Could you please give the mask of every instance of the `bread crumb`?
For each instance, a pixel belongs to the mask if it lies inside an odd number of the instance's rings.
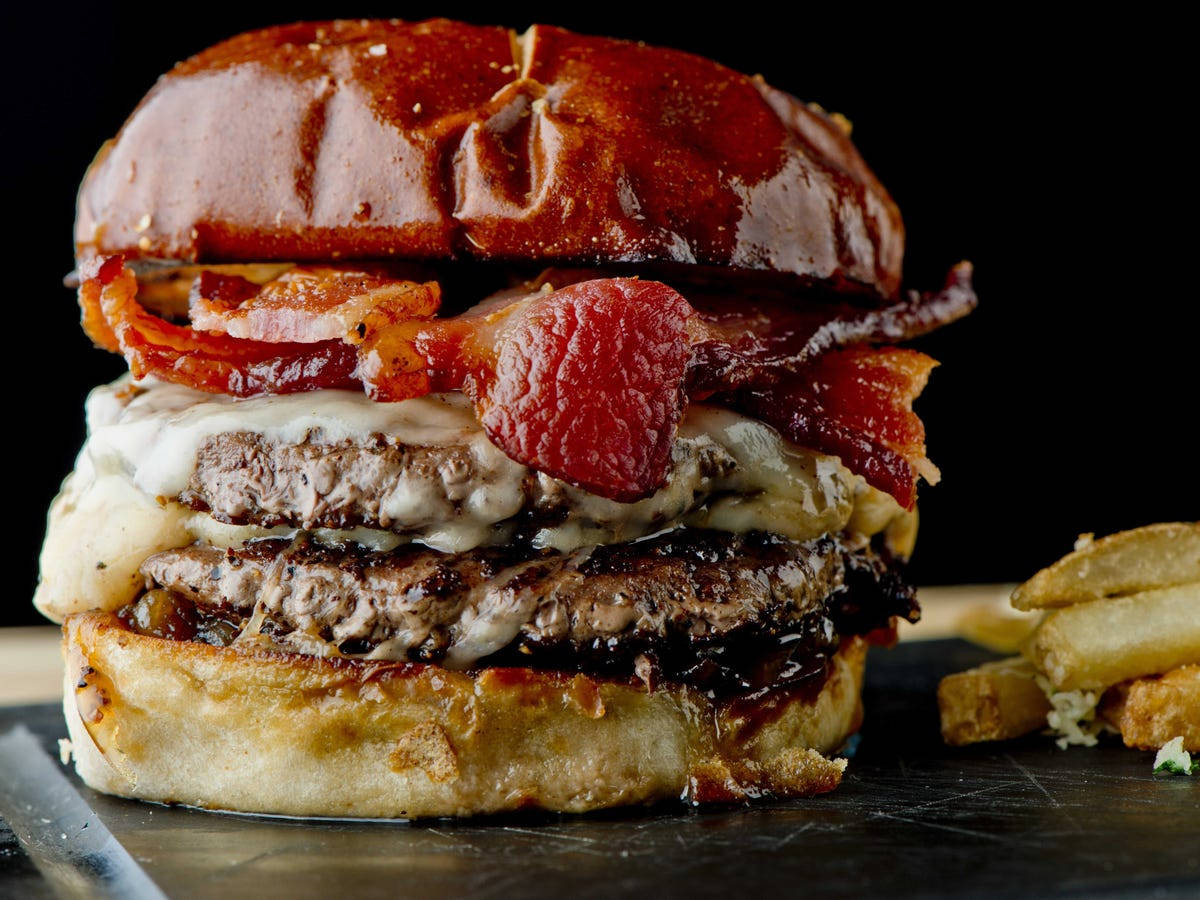
[[[457,755],[444,730],[435,722],[425,722],[418,725],[401,737],[388,757],[389,764],[393,771],[400,772],[415,768],[423,771],[432,782],[441,783],[458,779],[459,773]]]

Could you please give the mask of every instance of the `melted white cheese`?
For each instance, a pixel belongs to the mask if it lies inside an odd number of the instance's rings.
[[[482,477],[463,484],[461,495],[451,498],[416,479],[402,485],[385,504],[389,530],[316,531],[315,540],[332,544],[353,542],[384,551],[412,539],[452,553],[509,539],[505,523],[526,503],[523,483],[530,473],[490,443],[462,394],[438,394],[391,404],[373,402],[359,392],[323,391],[240,401],[161,383],[134,389],[126,378],[93,391],[87,404],[89,436],[62,491],[51,507],[35,604],[53,619],[88,609],[114,609],[134,599],[141,586],[138,565],[150,554],[197,542],[229,547],[260,537],[295,534],[295,529],[227,525],[171,501],[189,485],[199,450],[209,437],[228,432],[253,432],[275,443],[342,442],[367,445],[380,433],[394,442],[419,446],[467,445]],[[677,441],[714,444],[738,463],[727,476],[705,479],[693,454],[680,454],[664,489],[638,503],[618,504],[538,474],[543,490],[556,493],[569,511],[562,523],[539,531],[534,543],[565,552],[591,543],[625,541],[684,523],[736,532],[763,528],[800,541],[845,528],[863,484],[835,459],[796,448],[767,425],[725,410],[693,404],[679,429]],[[901,511],[888,499],[871,518],[871,532],[880,530]],[[880,494],[869,492],[877,507]]]
[[[155,383],[130,398],[132,387],[127,377],[92,391],[86,405],[89,437],[82,451],[99,471],[113,469],[126,473],[141,490],[152,496],[174,497],[185,490],[194,470],[197,452],[209,437],[228,432],[254,432],[271,442],[296,445],[310,439],[328,443],[350,442],[368,445],[374,435],[383,434],[405,444],[417,446],[480,445],[481,456],[499,455],[515,469],[524,469],[506,457],[486,439],[465,396],[456,393],[434,394],[397,403],[376,403],[360,392],[324,390],[244,400],[196,391],[179,385]]]

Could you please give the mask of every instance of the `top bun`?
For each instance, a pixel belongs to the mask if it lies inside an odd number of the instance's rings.
[[[180,64],[162,77],[88,171],[79,195],[75,235],[78,251],[197,262],[387,258],[499,260],[587,264],[659,262],[766,270],[892,296],[899,288],[904,236],[899,211],[836,122],[765,83],[688,53],[535,25],[521,37],[506,29],[435,20],[417,23],[355,20],[280,26],[238,35]]]

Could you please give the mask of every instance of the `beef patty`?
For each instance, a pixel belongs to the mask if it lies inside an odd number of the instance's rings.
[[[237,632],[292,650],[435,662],[454,668],[506,664],[552,666],[746,688],[762,681],[764,660],[777,669],[802,657],[823,659],[842,634],[860,634],[886,624],[892,615],[916,616],[912,590],[871,550],[852,551],[831,536],[800,543],[761,532],[742,535],[686,528],[644,540],[562,553],[524,549],[482,549],[450,555],[413,544],[383,553],[355,547],[326,548],[303,540],[260,540],[230,551],[198,545],[152,555],[142,566],[148,593],[121,614],[136,627],[152,631],[149,604],[162,603],[164,594],[207,624],[187,636],[224,643]]]
[[[228,432],[209,437],[198,451],[195,470],[179,501],[226,523],[343,529],[361,526],[401,532],[421,532],[479,512],[478,507],[498,507],[491,515],[498,521],[520,516],[525,527],[560,523],[575,511],[580,496],[563,483],[522,468],[494,452],[484,457],[470,443],[428,447],[391,444],[380,435],[375,445],[336,444],[308,441],[294,445],[275,443],[254,432]],[[735,471],[738,465],[728,451],[710,439],[677,440],[672,453],[671,481],[674,486],[645,524],[650,531],[702,504],[715,490],[718,482]],[[587,513],[617,519],[629,514],[621,505],[596,498]]]

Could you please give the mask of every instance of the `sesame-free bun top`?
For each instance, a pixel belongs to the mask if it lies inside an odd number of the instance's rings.
[[[79,253],[123,253],[133,258],[220,262],[256,260],[473,259],[593,264],[663,262],[764,270],[892,295],[899,289],[904,234],[898,210],[834,120],[761,81],[689,53],[536,25],[526,33],[440,20],[415,23],[357,20],[280,26],[238,35],[183,62],[161,78],[89,169],[80,191],[75,236]]]

